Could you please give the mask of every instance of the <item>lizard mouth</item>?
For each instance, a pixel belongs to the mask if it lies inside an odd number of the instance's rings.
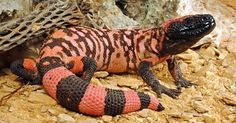
[[[182,20],[174,22],[171,23],[167,29],[167,33],[166,31],[167,37],[168,37],[171,39],[199,39],[211,32],[215,27],[216,25],[214,18],[210,15],[208,14],[205,14],[201,15],[196,15],[191,17],[185,18]]]

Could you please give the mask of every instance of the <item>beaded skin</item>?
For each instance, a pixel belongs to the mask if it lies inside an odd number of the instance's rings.
[[[207,14],[201,15],[190,15],[167,21],[162,24],[161,28],[139,29],[99,29],[84,27],[73,27],[66,29],[62,29],[58,30],[51,35],[43,45],[38,59],[29,59],[17,60],[11,64],[11,68],[12,72],[33,84],[42,84],[49,95],[53,98],[60,104],[70,110],[93,116],[98,116],[106,114],[114,116],[119,114],[132,112],[146,108],[158,111],[165,110],[156,97],[148,95],[142,92],[137,92],[133,90],[116,90],[98,86],[90,83],[91,78],[96,70],[104,70],[113,73],[121,73],[125,72],[136,71],[152,89],[158,94],[164,93],[171,97],[175,98],[180,94],[179,90],[174,89],[170,89],[160,84],[154,75],[149,69],[152,66],[163,61],[167,61],[170,73],[176,82],[177,86],[188,87],[194,84],[183,78],[174,56],[179,53],[183,52],[192,46],[200,39],[212,31],[215,26],[215,22],[212,16]]]

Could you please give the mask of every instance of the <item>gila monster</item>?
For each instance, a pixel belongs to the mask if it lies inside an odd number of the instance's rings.
[[[166,21],[159,28],[141,29],[99,29],[84,27],[72,27],[65,29],[59,29],[52,34],[43,45],[38,60],[28,58],[19,60],[12,63],[10,67],[13,73],[21,77],[31,84],[42,84],[50,96],[56,100],[60,104],[70,110],[89,115],[98,116],[106,114],[113,116],[119,114],[131,112],[147,108],[158,111],[164,110],[164,108],[154,96],[150,96],[141,92],[136,92],[133,90],[116,90],[98,86],[90,83],[91,78],[96,70],[103,70],[112,73],[137,72],[150,87],[159,95],[163,93],[175,99],[180,93],[179,87],[187,87],[195,85],[183,77],[175,58],[175,55],[186,51],[203,37],[211,32],[214,28],[216,24],[214,18],[208,14],[199,14],[195,15],[189,15]],[[178,89],[170,89],[160,84],[159,81],[149,69],[152,66],[163,61],[167,61],[169,70],[177,85]]]

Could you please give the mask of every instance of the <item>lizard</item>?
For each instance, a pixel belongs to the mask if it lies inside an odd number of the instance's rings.
[[[178,88],[191,86],[195,84],[184,78],[174,55],[184,52],[213,30],[216,24],[212,15],[208,14],[197,14],[195,15],[188,15],[169,20],[165,22],[158,28],[139,29],[97,29],[89,27],[82,27],[76,26],[64,29],[60,29],[51,34],[42,46],[38,59],[34,59],[28,58],[16,60],[11,64],[10,68],[13,73],[23,78],[27,82],[31,84],[42,84],[49,95],[67,109],[84,114],[93,116],[110,115],[114,116],[119,114],[132,112],[147,108],[158,111],[161,111],[165,109],[156,97],[141,92],[137,92],[133,90],[116,90],[103,87],[90,83],[91,79],[96,71],[100,70],[112,73],[136,72],[152,89],[158,95],[165,94],[173,98],[177,98],[181,92]],[[169,71],[175,81],[178,89],[170,89],[161,84],[157,78],[149,68],[163,61],[167,61]]]

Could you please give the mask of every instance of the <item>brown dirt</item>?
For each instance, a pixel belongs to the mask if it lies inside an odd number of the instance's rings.
[[[108,116],[96,117],[91,117],[69,111],[57,104],[52,98],[47,95],[41,86],[37,86],[25,85],[22,87],[8,99],[5,98],[1,103],[0,110],[0,122],[46,122],[50,123],[57,122],[72,122],[95,123],[112,122],[116,123],[129,122],[177,122],[205,122],[209,123],[218,122],[236,122],[236,69],[235,71],[236,63],[236,52],[229,52],[226,47],[217,48],[211,44],[209,47],[200,49],[195,51],[189,50],[182,54],[178,55],[179,62],[184,75],[190,80],[194,81],[199,86],[182,89],[182,93],[178,99],[172,99],[166,95],[162,95],[161,101],[167,109],[163,111],[157,112],[146,109],[136,112],[127,114],[119,115],[115,117]],[[132,75],[128,74],[124,75],[109,75],[105,72],[97,72],[95,77],[91,81],[97,84],[112,88],[125,88],[123,89],[131,88],[151,94],[154,94],[146,84],[136,75]],[[7,95],[19,88],[21,84],[15,75],[12,75],[8,69],[3,69],[0,79],[0,97]],[[165,63],[155,66],[153,69],[164,85],[174,88],[173,81],[167,70]],[[235,45],[236,42],[230,43]]]
[[[163,123],[182,122],[230,123],[236,123],[236,49],[235,30],[232,29],[235,27],[224,23],[217,23],[230,26],[229,33],[225,34],[224,28],[218,28],[217,31],[223,31],[222,35],[229,35],[233,38],[225,40],[222,39],[222,44],[217,48],[213,43],[209,46],[203,45],[200,49],[190,50],[178,55],[178,61],[185,77],[199,85],[196,87],[191,87],[186,89],[182,88],[182,93],[178,99],[173,99],[163,94],[160,100],[166,109],[161,112],[157,112],[147,109],[132,113],[119,115],[114,117],[109,116],[95,117],[91,117],[69,111],[57,104],[52,98],[47,95],[42,86],[35,86],[27,85],[21,86],[19,78],[11,73],[8,68],[0,70],[0,98],[2,98],[0,105],[0,123],[13,123],[18,122],[23,123],[32,122],[39,123],[43,122],[50,123],[70,122],[89,123],[124,123],[154,123],[159,122]],[[97,72],[92,81],[92,82],[105,87],[114,88],[127,89],[129,88],[155,95],[139,76],[128,74],[117,75],[104,72]],[[172,78],[168,72],[166,63],[156,65],[152,70],[165,86],[172,88],[175,88]],[[230,24],[235,25],[235,20],[231,19]],[[211,39],[207,38],[208,41],[213,42],[216,40]],[[234,18],[233,14],[228,18]]]

